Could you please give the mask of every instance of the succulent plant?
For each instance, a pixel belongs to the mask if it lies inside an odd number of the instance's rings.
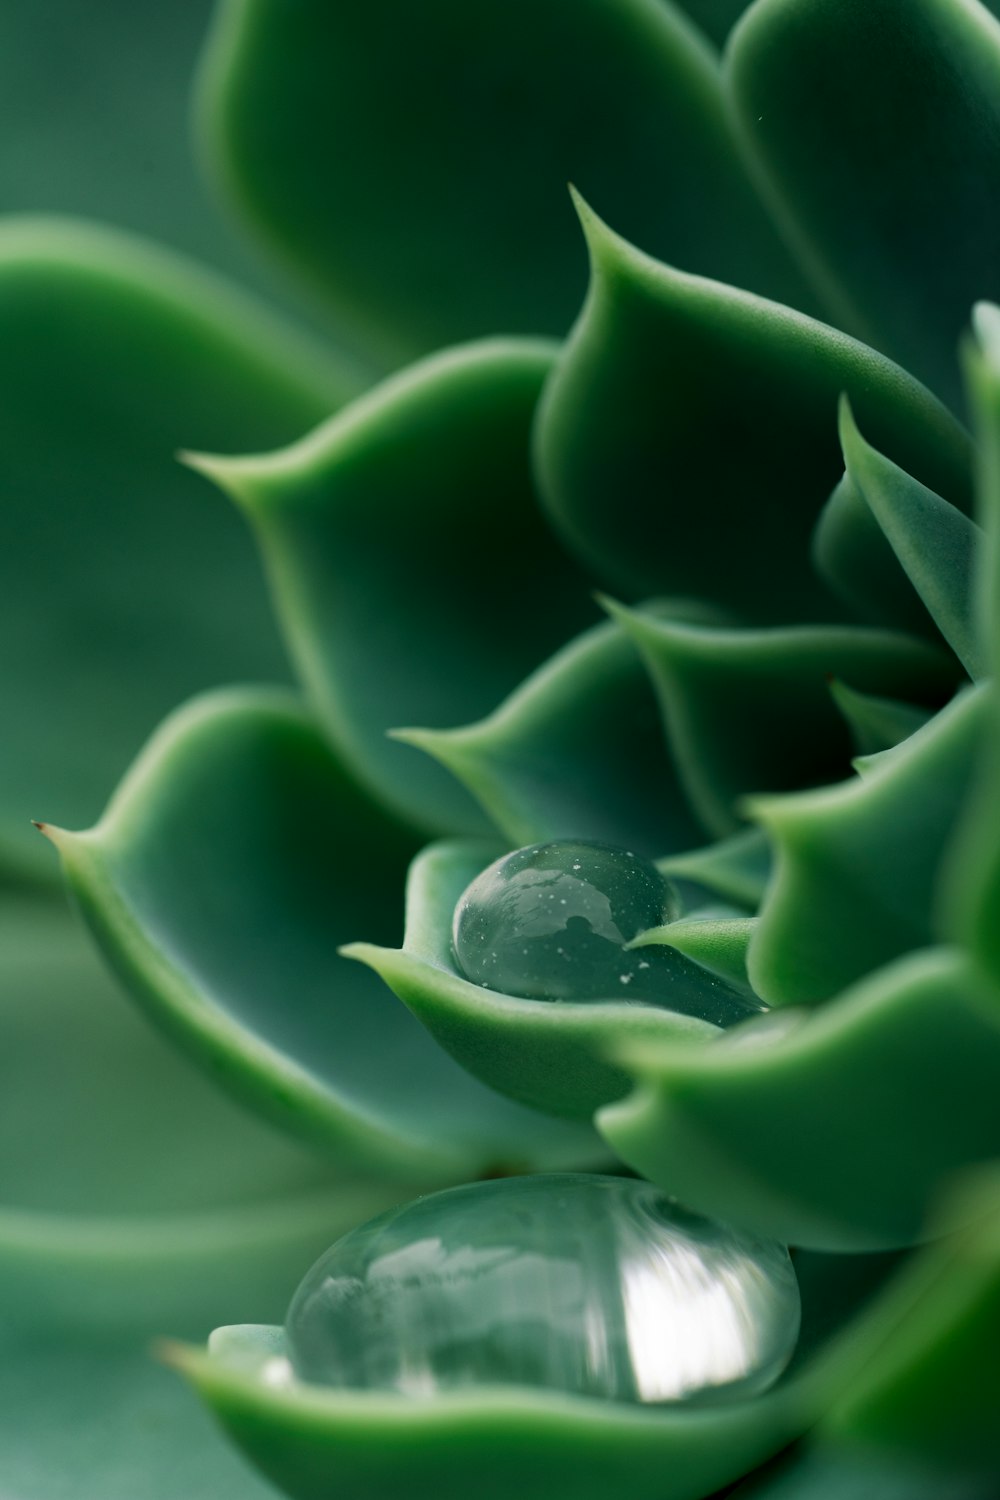
[[[0,422],[4,426],[6,667],[0,855],[6,918],[0,1149],[0,1490],[12,1500],[249,1500],[276,1485],[293,1497],[626,1495],[636,1500],[971,1500],[996,1493],[1000,1190],[1000,716],[995,699],[1000,463],[1000,18],[980,0],[521,0],[471,13],[447,0],[223,0],[195,89],[200,139],[213,182],[311,301],[288,317],[173,253],[93,224],[17,217],[0,224]],[[32,815],[49,838],[102,964],[70,911]],[[115,996],[110,969],[151,1027]]]

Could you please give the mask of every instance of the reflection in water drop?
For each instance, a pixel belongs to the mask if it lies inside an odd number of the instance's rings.
[[[713,1401],[755,1394],[776,1380],[795,1348],[800,1312],[797,1283],[786,1248],[700,1218],[674,1204],[648,1183],[608,1177],[563,1175],[499,1180],[438,1193],[388,1213],[342,1238],[310,1271],[293,1299],[286,1325],[291,1358],[299,1379],[343,1388],[388,1390],[416,1397],[469,1386],[521,1385],[634,1402]]]
[[[521,849],[493,863],[470,884],[455,909],[452,947],[461,972],[476,984],[514,996],[551,1001],[623,1001],[653,1005],[694,1015],[724,1027],[759,1012],[762,1006],[668,946],[650,946],[630,951],[626,945],[641,933],[675,917],[672,889],[653,864],[627,850],[583,841],[556,841]]]

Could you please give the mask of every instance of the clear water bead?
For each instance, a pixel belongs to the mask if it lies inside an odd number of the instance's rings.
[[[578,1002],[615,1000],[646,1003],[690,1014],[723,1026],[746,1019],[762,1007],[667,945],[651,945],[629,950],[627,944],[639,934],[678,916],[672,888],[652,863],[628,850],[594,842],[555,841],[523,848],[494,862],[469,885],[456,906],[452,936],[454,956],[463,975],[482,987],[529,999]]]
[[[385,1214],[341,1238],[308,1273],[292,1302],[285,1328],[294,1371],[304,1381],[341,1388],[388,1391],[419,1397],[462,1388],[502,1385],[541,1388],[625,1402],[715,1402],[757,1394],[777,1379],[795,1348],[801,1316],[798,1287],[787,1249],[691,1214],[645,1182],[598,1176],[562,1175],[493,1181],[433,1194]]]

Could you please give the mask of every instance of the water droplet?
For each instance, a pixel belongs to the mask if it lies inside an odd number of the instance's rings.
[[[523,848],[496,861],[471,883],[457,905],[453,928],[454,955],[461,973],[480,986],[523,998],[574,1002],[624,1000],[622,986],[629,986],[629,1000],[679,1011],[725,1027],[756,1013],[762,1007],[669,946],[646,947],[638,965],[624,948],[640,933],[668,921],[677,914],[673,890],[654,865],[630,851],[585,841],[555,841]]]
[[[386,1390],[419,1397],[468,1386],[518,1385],[633,1402],[716,1401],[756,1394],[775,1381],[795,1349],[801,1308],[796,1280],[786,1248],[688,1213],[648,1183],[616,1178],[564,1175],[496,1180],[431,1195],[383,1215],[342,1238],[309,1272],[291,1303],[286,1326],[291,1360],[299,1379],[340,1388]]]

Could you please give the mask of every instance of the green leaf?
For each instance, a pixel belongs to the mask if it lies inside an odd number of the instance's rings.
[[[881,1316],[895,1326],[850,1388],[842,1394],[820,1429],[856,1446],[923,1463],[929,1470],[995,1479],[1000,1469],[1000,1439],[994,1419],[1000,1335],[1000,1181],[995,1165],[972,1176],[946,1206],[944,1224],[957,1218],[969,1227],[937,1241],[886,1294]]]
[[[657,944],[673,947],[743,992],[752,993],[747,973],[747,951],[756,920],[738,915],[697,912],[643,933],[630,944],[631,949]]]
[[[336,1153],[338,1162],[369,1168],[385,1177],[454,1180],[514,1162],[536,1165],[572,1159],[578,1136],[493,1097],[450,1061],[368,973],[337,958],[337,945],[360,929],[391,940],[398,920],[390,894],[399,889],[413,844],[397,825],[349,780],[291,697],[247,690],[200,699],[165,724],[133,769],[98,826],[83,835],[51,830],[73,890],[108,957],[150,1015],[212,1073],[218,1083],[250,1101],[264,1116]]]
[[[314,704],[355,775],[392,808],[423,830],[484,831],[483,818],[461,786],[429,758],[386,738],[386,729],[416,721],[449,727],[491,710],[540,659],[594,615],[582,574],[560,551],[540,516],[528,467],[528,435],[535,403],[553,355],[548,344],[510,339],[449,351],[393,378],[299,443],[277,454],[239,459],[193,458],[244,507],[258,537],[289,646]]]
[[[929,711],[897,700],[860,692],[835,679],[829,685],[831,696],[849,729],[854,746],[859,756],[869,757],[896,746],[925,725],[932,716]]]
[[[584,266],[565,194],[566,181],[574,181],[639,239],[681,264],[791,300],[807,295],[749,185],[723,103],[718,63],[711,49],[675,9],[649,0],[514,0],[478,8],[473,21],[454,0],[424,0],[418,9],[399,0],[331,5],[324,0],[225,0],[204,60],[200,94],[200,132],[214,177],[250,227],[325,301],[346,337],[387,364],[397,365],[446,343],[497,333],[564,334],[583,292]]]
[[[903,571],[887,538],[850,475],[845,473],[819,514],[812,537],[811,562],[821,578],[851,614],[878,626],[901,629],[926,639],[941,639],[922,601]]]
[[[973,586],[978,575],[983,534],[967,516],[883,456],[863,439],[846,401],[842,404],[840,430],[848,472],[856,489],[871,510],[911,583],[944,637],[973,679],[986,675],[986,664],[974,614]]]
[[[829,692],[830,677],[843,675],[861,689],[898,692],[931,702],[947,697],[957,678],[953,663],[934,648],[901,635],[837,626],[752,630],[722,629],[657,618],[612,604],[608,607],[636,644],[650,672],[662,708],[666,732],[680,779],[706,830],[723,837],[739,828],[738,802],[747,793],[784,791],[835,779],[847,773],[851,750],[848,732]]]
[[[968,690],[889,755],[868,775],[825,789],[752,802],[751,811],[775,843],[776,866],[750,950],[749,971],[755,990],[771,1005],[811,1004],[826,999],[879,965],[933,940],[941,858],[950,842],[969,787],[988,702],[981,690]]]
[[[722,46],[735,23],[747,8],[751,0],[677,0],[678,5],[717,46]]]
[[[463,1067],[509,1097],[556,1115],[588,1120],[598,1106],[622,1095],[628,1077],[608,1060],[611,1038],[671,1036],[691,1045],[718,1037],[718,1028],[697,1018],[637,1004],[552,1002],[518,998],[471,983],[458,973],[451,947],[452,919],[457,902],[468,885],[502,850],[469,841],[450,841],[428,847],[413,864],[408,882],[406,933],[402,950],[356,942],[343,951],[372,968]],[[705,974],[707,996],[716,982]],[[600,1147],[592,1147],[591,1161],[599,1157]]]
[[[393,1500],[402,1493],[417,1500],[466,1500],[472,1474],[480,1500],[546,1500],[555,1493],[596,1500],[618,1491],[625,1473],[632,1500],[699,1500],[780,1449],[804,1426],[804,1394],[796,1384],[751,1400],[694,1409],[680,1405],[641,1409],[622,1403],[567,1396],[549,1391],[487,1388],[453,1392],[422,1400],[371,1391],[361,1392],[266,1380],[265,1369],[274,1366],[277,1329],[217,1329],[208,1351],[179,1345],[168,1351],[174,1364],[189,1378],[229,1434],[268,1478],[296,1500],[324,1500],[337,1490],[369,1500]]]
[[[27,821],[45,810],[56,820],[78,824],[95,817],[109,788],[155,723],[181,697],[221,679],[285,674],[251,547],[224,505],[211,502],[173,458],[178,442],[218,445],[286,440],[343,400],[350,386],[343,375],[256,304],[199,270],[116,233],[66,223],[14,220],[0,226],[0,446],[4,454],[0,516],[0,628],[7,643],[0,680],[5,725],[0,760],[0,863],[9,868],[45,869],[44,852]]]
[[[771,844],[766,834],[760,828],[749,828],[701,848],[662,858],[656,864],[669,879],[689,882],[726,901],[753,912],[758,908],[770,881],[772,870]]]
[[[620,238],[586,208],[580,209],[592,259],[591,287],[584,311],[552,374],[539,411],[535,448],[540,486],[553,521],[570,546],[619,587],[647,595],[694,595],[764,622],[824,618],[837,611],[808,570],[809,539],[818,511],[843,470],[836,432],[836,401],[845,390],[876,445],[937,491],[959,504],[968,503],[968,437],[937,401],[899,368],[834,329],[740,291],[661,265]]]
[[[228,1430],[263,1471],[300,1500],[322,1500],[340,1486],[369,1500],[389,1500],[404,1487],[408,1496],[455,1500],[467,1494],[471,1471],[485,1500],[505,1500],[513,1493],[537,1500],[556,1492],[593,1500],[620,1491],[622,1473],[628,1473],[628,1493],[642,1500],[695,1500],[744,1473],[813,1422],[870,1357],[884,1332],[880,1318],[868,1316],[867,1308],[893,1264],[883,1257],[837,1257],[796,1254],[803,1307],[802,1334],[793,1365],[775,1388],[749,1401],[697,1406],[682,1403],[643,1407],[537,1391],[485,1387],[445,1393],[419,1402],[376,1391],[339,1390],[290,1381],[282,1329],[258,1326],[216,1329],[205,1350],[176,1346],[167,1351],[172,1362],[191,1379]],[[833,1335],[839,1323],[849,1323],[861,1313],[860,1336],[845,1341]]]
[[[974,300],[1000,295],[1000,208],[995,187],[1000,169],[1000,26],[982,5],[940,0],[757,0],[733,34],[728,53],[729,83],[744,141],[770,205],[844,326],[895,358],[958,408],[963,400],[954,353]]]
[[[923,950],[875,973],[817,1012],[771,1013],[736,1028],[710,1047],[685,1048],[647,1041],[618,1043],[610,1054],[638,1080],[634,1094],[600,1111],[597,1127],[626,1163],[693,1207],[787,1242],[842,1252],[906,1245],[923,1231],[930,1199],[955,1169],[1000,1153],[1000,1122],[995,1105],[995,1081],[1000,1059],[1000,1026],[995,1003],[964,956],[950,950]]]
[[[273,1500],[274,1491],[251,1471],[219,1436],[191,1394],[151,1361],[147,1351],[106,1350],[87,1345],[51,1348],[6,1344],[0,1374],[0,1436],[5,1500]]]
[[[450,731],[404,730],[394,735],[429,752],[469,788],[495,825],[515,847],[562,838],[593,839],[635,849],[648,856],[692,843],[700,831],[676,779],[649,679],[634,648],[620,627],[610,623],[595,627],[576,638],[530,676],[496,711],[477,724]]]
[[[868,1452],[859,1453],[836,1442],[819,1446],[808,1439],[733,1490],[728,1500],[875,1500],[974,1500],[994,1500],[994,1480],[980,1481],[952,1472],[930,1472],[918,1461],[910,1457],[897,1460]]]
[[[59,901],[7,894],[0,905],[0,1115],[0,1343],[0,1442],[3,1494],[13,1500],[248,1500],[259,1493],[189,1403],[148,1360],[147,1340],[166,1331],[200,1337],[225,1307],[231,1316],[280,1315],[301,1272],[337,1235],[391,1203],[394,1191],[386,1184],[337,1181],[325,1165],[231,1104],[157,1039],[109,984],[83,931]]]

